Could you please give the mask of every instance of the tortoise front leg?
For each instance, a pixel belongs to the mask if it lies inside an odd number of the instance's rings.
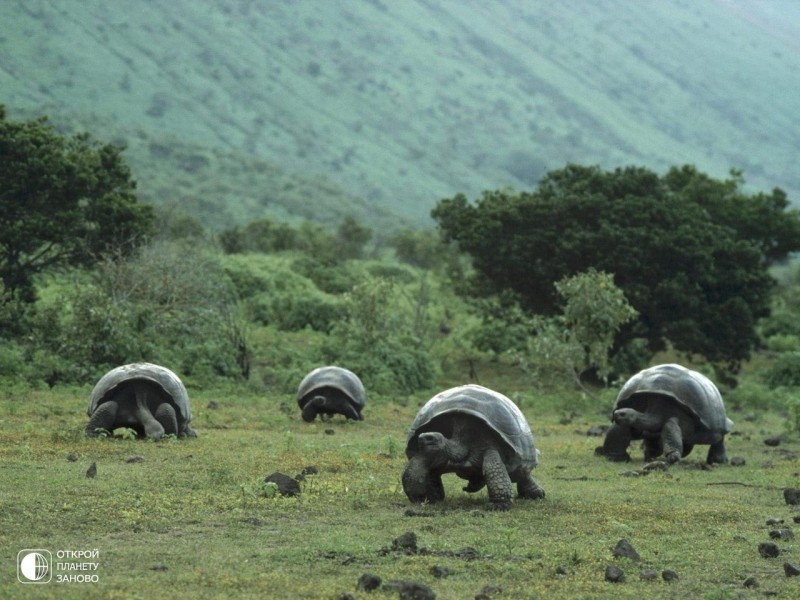
[[[602,454],[608,459],[615,462],[627,462],[631,460],[627,450],[632,440],[632,429],[628,426],[614,423],[609,429],[606,434],[602,448]]]
[[[518,496],[519,498],[528,499],[540,499],[545,497],[545,492],[533,479],[529,471],[523,467],[519,467],[517,483]]]
[[[91,416],[89,422],[85,428],[85,435],[92,437],[98,436],[97,429],[103,429],[109,432],[113,431],[119,405],[116,401],[110,400],[100,405]]]
[[[707,464],[724,464],[728,462],[727,455],[723,436],[721,440],[715,443],[710,446],[707,457]]]
[[[661,436],[656,437],[646,437],[643,442],[644,452],[644,457],[646,462],[650,462],[663,454],[663,450]]]
[[[494,448],[489,448],[485,453],[483,459],[483,472],[493,510],[508,510],[512,504],[512,483],[503,460],[499,452]]]
[[[679,461],[683,455],[683,434],[678,417],[672,417],[664,423],[662,430],[661,437],[664,455],[668,463],[673,464]]]
[[[306,403],[302,410],[302,419],[306,422],[313,422],[319,412],[324,405],[325,401],[325,398],[321,396],[315,396]]]

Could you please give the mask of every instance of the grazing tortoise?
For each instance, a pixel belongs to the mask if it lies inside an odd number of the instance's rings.
[[[135,430],[139,437],[147,437],[158,441],[165,434],[196,437],[196,432],[188,426],[192,418],[187,391],[178,376],[167,368],[149,363],[134,363],[118,367],[106,373],[97,383],[91,393],[87,413],[91,417],[85,429],[86,436],[96,436],[99,428],[110,432],[122,426]]]
[[[428,401],[419,411],[408,432],[406,454],[409,460],[402,476],[402,482],[405,493],[412,502],[439,502],[445,497],[441,476],[446,473],[454,473],[469,482],[464,491],[477,492],[486,486],[493,509],[506,510],[512,505],[512,483],[516,483],[519,497],[531,499],[544,498],[545,492],[531,477],[531,469],[538,464],[539,451],[535,448],[534,439],[528,424],[518,407],[504,395],[479,385],[465,385],[441,392]]]
[[[695,444],[710,444],[707,459],[708,464],[727,462],[724,440],[724,435],[732,430],[733,422],[726,417],[723,400],[717,387],[704,375],[676,364],[663,364],[643,370],[627,381],[619,392],[611,418],[613,424],[607,432],[600,452],[612,461],[630,461],[627,449],[632,440],[643,439],[645,461],[649,461],[663,454],[668,463],[675,463],[690,453]]]
[[[365,405],[366,396],[364,386],[358,377],[352,372],[346,369],[334,366],[324,366],[313,370],[304,377],[299,386],[297,393],[297,402],[302,411],[302,417],[305,422],[312,422],[318,414],[329,416],[336,414],[343,414],[347,419],[358,420],[364,420],[361,412]]]

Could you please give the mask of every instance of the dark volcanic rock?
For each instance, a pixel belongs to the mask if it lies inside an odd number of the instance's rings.
[[[659,460],[648,463],[644,465],[643,470],[647,472],[662,471],[668,471],[669,467],[668,463],[664,461]]]
[[[444,578],[452,574],[452,571],[448,568],[435,565],[430,568],[431,574],[436,578]]]
[[[787,562],[783,564],[785,575],[788,577],[794,577],[800,575],[800,567],[791,563]]]
[[[418,549],[417,542],[417,537],[415,533],[411,531],[408,531],[392,541],[392,550],[398,550],[412,553],[416,553]]]
[[[785,528],[781,528],[776,530],[770,531],[770,538],[778,540],[790,540],[794,538],[794,535],[791,529]]]
[[[784,523],[784,519],[779,518],[775,517],[772,517],[767,519],[766,523],[768,526],[772,526],[777,525]]]
[[[66,458],[68,461],[72,462],[76,462],[78,459],[78,455],[74,453],[69,453]]]
[[[730,459],[730,465],[736,467],[745,466],[746,462],[744,458],[739,456],[735,456]]]
[[[771,542],[763,542],[758,544],[758,548],[759,554],[764,558],[773,558],[779,556],[780,552],[779,547],[775,543]]]
[[[494,595],[502,592],[502,587],[492,584],[488,584],[483,587],[481,591],[475,596],[475,600],[488,600]]]
[[[356,596],[353,594],[349,592],[343,592],[338,598],[338,600],[356,600]]]
[[[614,548],[611,549],[612,555],[616,558],[625,557],[639,562],[640,558],[638,553],[626,539],[621,539]]]
[[[674,571],[669,569],[665,569],[662,573],[662,577],[664,581],[669,582],[673,582],[678,580],[679,578],[678,574]]]
[[[800,504],[800,489],[796,488],[785,488],[783,491],[784,498],[786,503],[792,505],[796,505]]]
[[[595,425],[586,431],[586,435],[595,437],[604,436],[607,431],[608,431],[609,427],[608,425]]]
[[[781,441],[782,441],[781,436],[772,436],[765,439],[764,440],[764,444],[771,447],[775,447],[780,445]]]
[[[614,565],[608,565],[605,570],[605,581],[612,583],[619,583],[623,582],[625,578],[624,573],[620,568]]]
[[[358,581],[357,585],[357,589],[366,591],[370,592],[381,586],[382,580],[379,576],[372,574],[366,573],[361,575]]]
[[[299,483],[293,478],[285,474],[278,472],[274,472],[265,478],[265,482],[270,483],[275,483],[278,487],[279,493],[283,496],[295,496],[299,495],[301,491]]]
[[[756,577],[751,575],[752,576],[749,576],[744,580],[743,585],[746,588],[757,588],[759,587],[759,583]]]
[[[383,585],[384,589],[398,591],[400,600],[435,600],[436,596],[432,589],[423,584],[412,581],[401,580],[389,582]]]

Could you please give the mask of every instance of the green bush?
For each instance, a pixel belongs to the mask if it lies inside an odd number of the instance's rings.
[[[795,387],[800,386],[800,352],[795,351],[781,354],[767,371],[765,379],[768,386],[772,389],[783,387]]]

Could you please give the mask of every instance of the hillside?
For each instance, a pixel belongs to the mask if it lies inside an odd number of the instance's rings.
[[[471,196],[503,186],[532,187],[543,173],[571,162],[612,167],[634,163],[658,169],[689,162],[719,178],[731,168],[743,168],[747,181],[756,188],[783,187],[796,202],[800,176],[793,164],[800,148],[800,69],[796,59],[800,41],[800,4],[787,0],[756,2],[712,0],[579,0],[555,3],[526,0],[470,1],[457,0],[249,2],[245,0],[38,1],[10,0],[0,3],[0,19],[8,25],[0,36],[0,100],[13,118],[47,113],[58,126],[90,130],[96,138],[125,143],[144,199],[190,211],[215,228],[265,215],[283,219],[315,218],[326,223],[350,213],[377,227],[428,223],[429,211],[439,199],[461,192]]]

